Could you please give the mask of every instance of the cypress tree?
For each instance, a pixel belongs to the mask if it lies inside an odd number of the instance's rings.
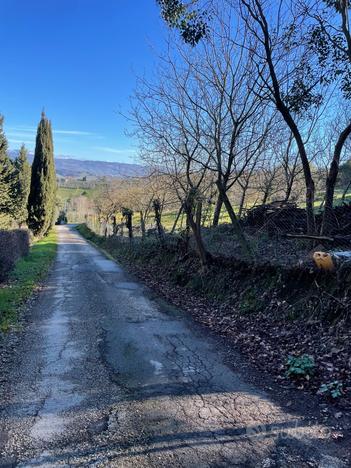
[[[14,162],[14,165],[16,173],[16,188],[15,205],[13,217],[14,217],[20,226],[26,222],[28,218],[28,199],[30,190],[31,178],[31,167],[28,161],[27,156],[27,151],[24,145],[22,145],[18,155]]]
[[[54,222],[57,184],[56,186],[56,176],[54,163],[53,142],[51,124],[43,112],[38,126],[34,158],[32,166],[31,183],[30,192],[28,202],[28,226],[36,236],[41,236],[46,234]]]
[[[0,195],[0,229],[8,229],[11,227],[12,221],[11,215],[13,211],[14,201],[14,169],[13,164],[9,157],[7,152],[8,148],[8,144],[3,129],[4,118],[0,114]]]

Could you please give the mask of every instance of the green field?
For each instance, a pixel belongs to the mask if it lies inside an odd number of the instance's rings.
[[[18,260],[7,284],[0,286],[0,331],[7,331],[11,325],[15,324],[18,316],[18,310],[30,296],[46,275],[56,255],[57,243],[57,234],[54,228],[49,235],[38,241],[31,247],[29,254],[25,257]]]
[[[58,197],[63,203],[75,197],[84,196],[85,196],[90,199],[93,198],[94,194],[96,193],[96,189],[88,188],[73,188],[59,187],[58,190],[58,194],[57,192]]]

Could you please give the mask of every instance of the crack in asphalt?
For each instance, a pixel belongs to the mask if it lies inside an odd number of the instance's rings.
[[[347,458],[329,438],[326,428],[300,415],[289,414],[272,402],[264,392],[247,384],[240,374],[235,373],[224,364],[220,345],[184,316],[181,311],[174,312],[142,286],[137,284],[113,262],[107,259],[69,227],[60,225],[58,258],[45,286],[32,308],[27,313],[27,325],[7,366],[9,376],[0,395],[0,466],[22,466],[177,467],[227,467],[338,467],[347,466]]]

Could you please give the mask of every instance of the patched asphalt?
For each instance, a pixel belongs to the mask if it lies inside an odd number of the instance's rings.
[[[264,391],[246,383],[243,377],[226,366],[220,344],[180,311],[155,298],[149,291],[83,239],[72,227],[60,225],[58,257],[48,279],[34,304],[25,316],[23,330],[18,334],[11,358],[2,362],[2,374],[7,378],[0,378],[0,467],[18,466],[22,467],[81,466],[114,467],[313,467],[328,468],[349,466],[348,461],[331,439],[328,429],[300,415],[289,414],[270,400]]]

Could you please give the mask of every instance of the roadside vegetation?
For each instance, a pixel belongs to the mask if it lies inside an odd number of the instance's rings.
[[[277,376],[281,382],[295,382],[298,388],[310,390],[321,396],[350,402],[351,386],[350,312],[351,308],[351,169],[350,148],[351,50],[350,5],[348,1],[266,0],[201,1],[157,0],[162,16],[171,29],[167,47],[150,74],[139,79],[130,100],[129,122],[131,135],[138,141],[140,159],[145,169],[139,177],[70,180],[64,177],[59,180],[58,201],[51,124],[44,114],[39,123],[35,154],[30,176],[24,147],[14,163],[7,155],[7,143],[0,119],[0,190],[4,195],[0,203],[0,227],[7,231],[27,224],[40,241],[31,250],[55,248],[45,238],[58,214],[60,222],[84,223],[79,228],[80,233],[123,263],[170,300],[189,311],[194,317],[234,343],[257,365]],[[26,263],[18,262],[19,274]],[[9,321],[5,315],[3,329]]]
[[[17,157],[13,160],[9,157],[7,140],[3,128],[4,117],[0,116],[0,190],[1,194],[0,209],[0,330],[4,332],[17,321],[19,309],[28,299],[48,272],[56,253],[56,232],[51,230],[56,218],[56,192],[57,188],[53,150],[53,142],[51,124],[43,112],[38,126],[35,151],[32,167],[28,162],[26,149],[23,144]]]
[[[351,126],[349,113],[351,52],[350,51],[349,2],[280,2],[253,0],[237,0],[223,3],[211,2],[210,12],[203,8],[204,2],[159,2],[164,19],[176,32],[170,36],[168,47],[151,76],[141,78],[131,99],[130,121],[139,144],[141,159],[150,170],[145,177],[101,183],[91,200],[90,210],[85,213],[80,232],[131,270],[169,300],[188,311],[198,320],[227,339],[257,366],[274,376],[281,385],[292,385],[345,406],[350,405],[351,383],[350,314],[351,182],[350,144]],[[331,259],[328,264],[317,259]]]
[[[28,255],[18,260],[7,281],[0,285],[0,330],[3,332],[7,331],[10,327],[15,324],[18,318],[18,313],[21,307],[28,300],[47,274],[56,256],[57,242],[57,235],[54,228],[48,235],[34,243],[30,249]]]
[[[349,111],[351,54],[350,49],[349,2],[281,2],[281,8],[273,1],[254,0],[174,2],[158,1],[164,19],[175,32],[170,35],[166,53],[162,55],[150,75],[141,77],[131,98],[129,117],[132,135],[138,140],[140,157],[149,171],[147,176],[125,180],[102,181],[92,198],[76,199],[81,208],[81,218],[96,232],[105,236],[147,237],[153,230],[161,237],[167,233],[182,232],[186,242],[191,238],[203,270],[209,268],[213,259],[213,250],[206,231],[224,223],[230,223],[233,241],[227,255],[251,261],[252,266],[263,261],[263,251],[271,264],[293,250],[293,258],[286,256],[285,262],[304,263],[317,248],[324,250],[349,250],[351,218],[350,197],[350,141],[351,127]],[[286,239],[299,239],[290,242],[288,250]]]
[[[351,379],[350,321],[351,177],[350,140],[351,131],[350,100],[351,43],[348,2],[338,2],[236,0],[225,2],[195,0],[191,2],[158,0],[163,18],[172,30],[166,49],[149,75],[141,77],[131,98],[129,117],[132,135],[138,140],[140,158],[149,171],[143,177],[101,181],[91,198],[81,201],[81,233],[127,266],[155,289],[241,349],[255,365],[272,374],[283,385],[293,384],[327,399],[350,403]]]
[[[110,236],[106,237],[96,234],[84,224],[76,227],[81,234],[126,267],[165,299],[184,309],[198,321],[220,335],[225,337],[234,349],[240,349],[252,364],[275,379],[278,384],[314,393],[320,398],[335,403],[342,408],[347,408],[351,401],[351,372],[350,368],[351,348],[351,334],[349,325],[349,311],[351,307],[351,299],[348,293],[349,285],[348,276],[340,280],[332,273],[311,269],[311,264],[304,267],[257,265],[254,269],[250,263],[217,255],[208,269],[203,270],[193,247],[186,252],[179,249],[180,235],[167,236],[161,241],[157,238],[135,239],[131,242],[126,238]]]

